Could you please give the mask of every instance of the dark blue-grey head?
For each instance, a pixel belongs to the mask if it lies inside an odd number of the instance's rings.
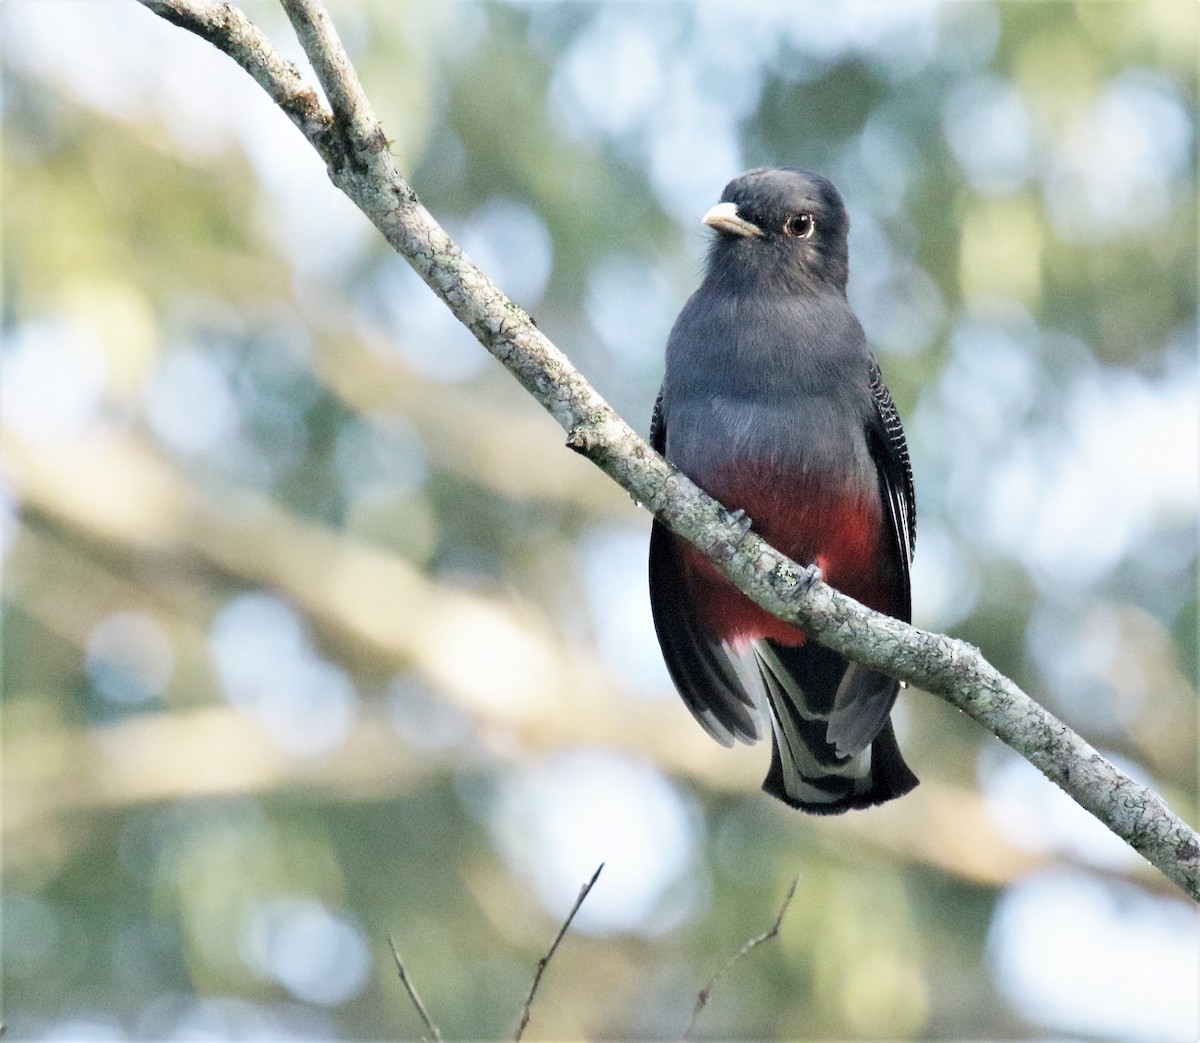
[[[844,292],[848,276],[847,236],[849,221],[841,197],[832,183],[817,174],[790,168],[749,170],[727,184],[720,201],[702,220],[716,231],[708,259],[710,277],[753,280],[756,285],[778,284],[784,290],[798,290],[806,286],[827,285]]]

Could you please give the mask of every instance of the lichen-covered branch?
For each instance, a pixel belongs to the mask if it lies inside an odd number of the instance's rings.
[[[562,425],[570,447],[589,458],[674,531],[702,550],[723,574],[766,609],[805,628],[822,643],[862,663],[949,700],[997,735],[1196,899],[1200,901],[1200,838],[1154,791],[1128,777],[989,664],[974,647],[873,612],[836,591],[750,533],[746,534],[721,506],[665,461],[607,404],[565,357],[462,251],[426,209],[397,170],[384,135],[328,15],[319,0],[281,0],[334,110],[324,110],[265,38],[235,7],[206,0],[140,0],[146,7],[203,37],[235,59],[276,101],[325,159],[331,180],[348,195],[478,339]]]

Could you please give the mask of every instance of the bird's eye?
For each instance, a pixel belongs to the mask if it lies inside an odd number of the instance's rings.
[[[799,238],[807,238],[811,236],[816,228],[812,213],[806,212],[799,212],[789,217],[785,223],[784,230],[788,235]]]

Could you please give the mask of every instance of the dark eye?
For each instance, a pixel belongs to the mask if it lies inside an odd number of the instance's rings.
[[[784,230],[788,235],[800,238],[808,238],[814,233],[815,225],[812,213],[806,212],[800,212],[789,217],[785,223]]]

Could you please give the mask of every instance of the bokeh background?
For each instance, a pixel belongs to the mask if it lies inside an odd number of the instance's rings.
[[[696,1029],[700,1038],[1194,1040],[1199,1033],[1200,921],[1177,891],[975,723],[921,692],[906,692],[897,711],[903,748],[924,784],[902,802],[830,821],[801,817],[758,793],[767,751],[711,744],[672,693],[653,641],[643,577],[649,517],[563,444],[564,437],[332,187],[303,139],[231,60],[127,0],[11,1],[0,7],[4,134],[2,371],[4,1016],[12,1039],[398,1039],[420,1034],[386,947],[390,932],[447,1037],[509,1035],[536,961],[594,866],[608,865],[543,982],[529,1038],[678,1038],[703,982],[773,917],[792,877],[800,886],[780,936],[723,978]],[[833,177],[851,211],[852,296],[905,418],[918,482],[917,624],[961,636],[1194,822],[1196,809],[1197,264],[1195,150],[1197,7],[1186,0],[1091,3],[334,3],[332,10],[405,170],[427,205],[626,416],[646,429],[667,329],[703,265],[702,215],[730,177],[756,164],[802,165]],[[277,5],[251,1],[246,10],[308,72]]]

